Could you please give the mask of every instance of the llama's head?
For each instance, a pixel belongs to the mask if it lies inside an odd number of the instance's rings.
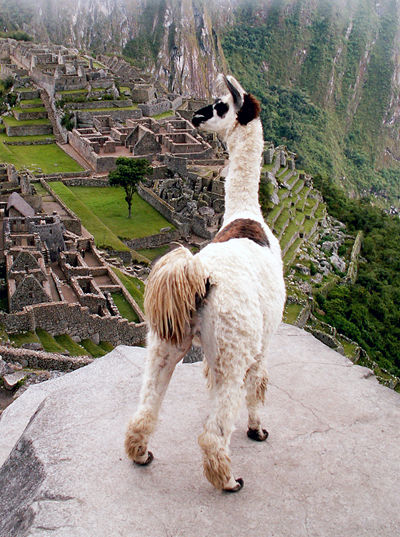
[[[260,104],[254,96],[246,92],[233,76],[229,76],[219,75],[217,81],[220,90],[224,90],[224,95],[214,101],[214,103],[202,108],[196,112],[192,120],[193,125],[202,129],[219,133],[224,134],[237,123],[241,125],[246,125],[251,121],[259,117],[260,113]]]

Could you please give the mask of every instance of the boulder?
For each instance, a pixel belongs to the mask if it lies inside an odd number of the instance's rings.
[[[17,371],[11,374],[7,374],[3,376],[3,382],[6,389],[11,391],[12,390],[16,388],[19,383],[27,378],[27,373],[26,373],[22,371]]]
[[[379,384],[366,368],[358,366],[298,328],[282,324],[270,344],[267,404],[261,411],[262,423],[270,432],[267,442],[255,442],[246,437],[247,413],[243,405],[232,437],[230,449],[234,476],[244,478],[244,490],[234,495],[224,494],[213,488],[203,476],[201,455],[197,440],[210,409],[201,364],[178,364],[165,397],[158,427],[150,442],[155,458],[149,467],[136,467],[124,454],[124,435],[128,419],[138,404],[146,353],[146,349],[121,347],[86,367],[51,381],[32,386],[2,413],[0,424],[0,498],[0,536],[43,537],[50,534],[60,537],[113,537],[119,535],[132,537],[176,535],[195,537],[227,536],[332,537],[393,537],[399,533],[400,462],[398,440],[400,433],[400,395]]]
[[[330,257],[330,261],[332,265],[336,267],[339,271],[344,272],[345,272],[346,268],[346,264],[336,253],[332,253],[334,254]]]

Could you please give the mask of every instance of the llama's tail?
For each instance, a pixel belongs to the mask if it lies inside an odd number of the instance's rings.
[[[150,327],[161,339],[169,341],[174,344],[180,344],[188,333],[191,319],[199,300],[205,297],[206,291],[207,274],[198,256],[194,256],[186,247],[179,247],[166,255],[157,262],[152,271],[147,282],[144,303],[147,321]]]

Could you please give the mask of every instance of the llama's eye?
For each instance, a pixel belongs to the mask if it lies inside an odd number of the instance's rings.
[[[225,116],[229,109],[229,107],[226,103],[222,102],[218,102],[214,107],[216,111],[218,116],[221,118],[225,117]]]

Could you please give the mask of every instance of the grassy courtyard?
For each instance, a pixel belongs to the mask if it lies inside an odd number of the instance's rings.
[[[131,239],[148,236],[159,233],[162,228],[173,227],[165,218],[139,196],[135,194],[132,201],[132,218],[128,219],[128,208],[125,198],[125,191],[119,187],[67,187],[60,182],[50,184],[53,189],[82,220],[83,224],[95,237],[101,238],[93,225],[90,230],[86,225],[86,219],[81,213],[84,206],[104,224],[115,236],[126,239]]]
[[[40,168],[42,172],[46,174],[60,172],[78,172],[83,171],[82,167],[55,144],[43,145],[26,145],[22,146],[4,145],[4,141],[14,142],[21,141],[29,141],[29,142],[47,139],[54,139],[54,135],[21,136],[17,137],[9,137],[4,133],[0,133],[0,162],[12,164],[19,170],[24,167],[28,168],[34,171]]]
[[[120,251],[128,251],[129,249],[104,223],[80,198],[73,193],[71,189],[67,187],[61,182],[52,182],[51,187],[54,191],[82,221],[82,225],[92,234],[98,247]],[[93,188],[93,190],[99,191],[101,188]]]

